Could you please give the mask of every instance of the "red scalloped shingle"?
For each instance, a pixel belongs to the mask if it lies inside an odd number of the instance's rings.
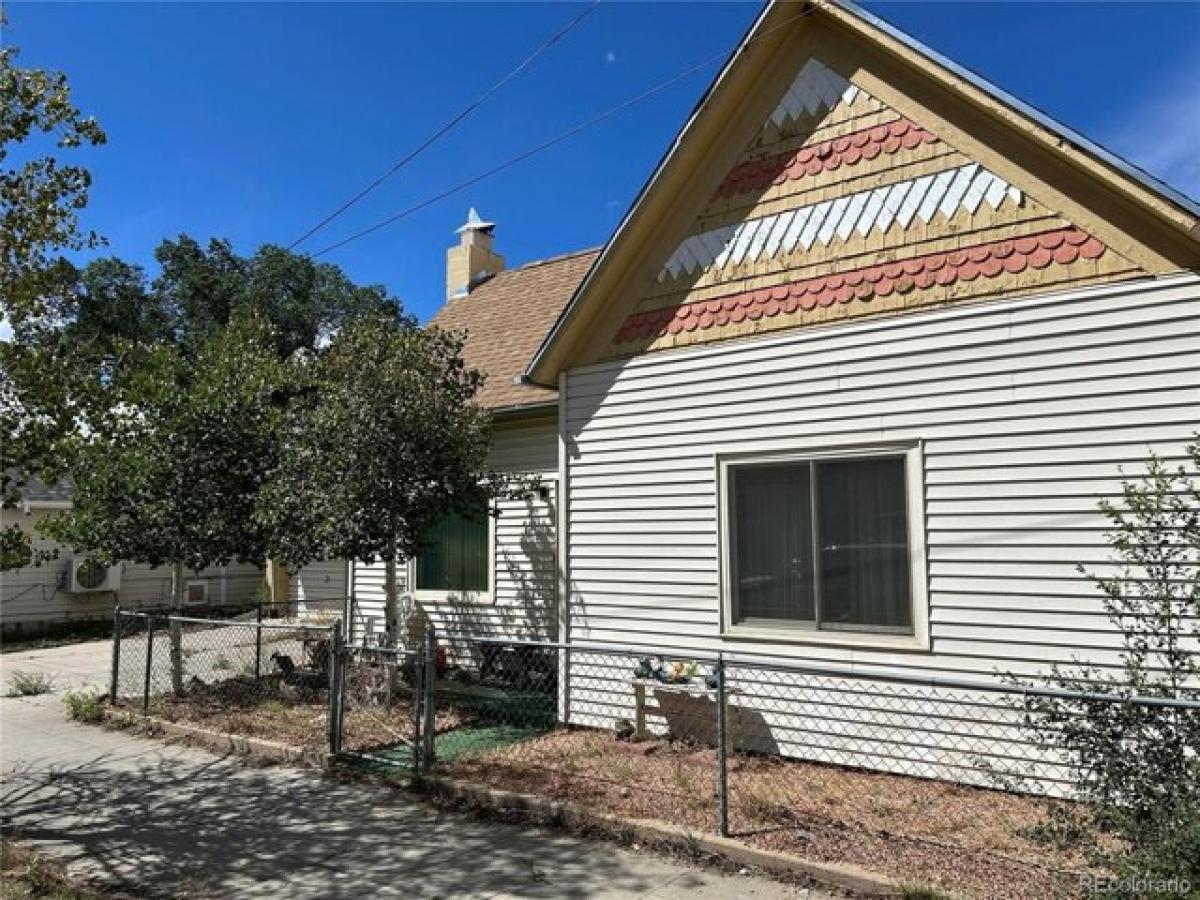
[[[893,154],[902,149],[914,149],[922,143],[935,143],[939,138],[910,120],[900,118],[890,122],[774,156],[742,164],[731,170],[718,189],[717,196],[724,198],[836,169],[844,164],[850,166],[875,158],[881,153]]]
[[[690,332],[792,313],[854,301],[868,302],[875,297],[984,278],[993,279],[1004,273],[1017,274],[1029,268],[1044,269],[1053,263],[1066,266],[1081,258],[1095,260],[1108,250],[1103,242],[1076,227],[1066,227],[1014,239],[1008,239],[830,274],[671,307],[634,313],[627,317],[614,338],[617,344],[686,331]]]

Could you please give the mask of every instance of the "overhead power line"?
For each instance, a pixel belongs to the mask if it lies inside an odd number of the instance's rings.
[[[725,51],[696,64],[611,108],[594,116],[539,144],[500,163],[493,167],[325,247],[310,255],[315,259],[412,215],[551,148],[600,123],[666,90],[702,70],[729,57],[729,52]],[[741,52],[753,42],[764,38],[773,32],[811,14],[815,7],[810,6],[803,11],[740,45],[736,52]]]
[[[570,32],[594,10],[601,0],[593,0],[583,11],[548,38],[514,68],[407,154],[398,160],[388,169],[310,228],[288,246],[289,251],[322,229],[373,191],[394,174],[408,164],[438,140],[453,129],[476,109],[528,67],[540,56]]]

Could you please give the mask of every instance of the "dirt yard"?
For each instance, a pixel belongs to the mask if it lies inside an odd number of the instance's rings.
[[[160,695],[151,698],[149,714],[167,721],[197,726],[219,732],[270,740],[318,753],[328,750],[328,699],[324,691],[288,696],[281,690],[278,676],[256,679],[247,676],[230,678],[212,685],[193,683],[182,696]],[[344,717],[343,750],[357,753],[379,752],[412,745],[412,697],[406,692],[399,692],[390,707],[384,704],[362,704],[348,708]],[[452,709],[437,710],[435,729],[438,734],[459,729],[465,724],[462,715]],[[140,712],[140,704],[134,703],[129,707]]]
[[[1059,847],[1039,838],[1039,828],[1047,819],[1043,802],[993,790],[740,753],[728,761],[731,833],[754,846],[795,853],[816,860],[858,865],[905,882],[978,898],[1063,898],[1078,895],[1078,875],[1091,868],[1085,846]],[[444,704],[437,711],[437,772],[507,790],[574,802],[599,812],[662,820],[699,831],[715,831],[717,810],[715,751],[687,741],[618,741],[610,732],[525,723],[523,727],[499,727],[494,716]],[[150,712],[163,718],[229,733],[269,739],[321,753],[327,746],[327,700],[323,691],[310,697],[285,696],[273,679],[233,678],[214,685],[195,684],[184,697],[153,697]],[[404,765],[413,736],[411,696],[400,691],[391,703],[351,702],[345,716],[344,750],[379,754]]]
[[[775,758],[736,756],[728,761],[731,833],[756,846],[796,853],[813,859],[859,865],[914,884],[924,884],[975,897],[1066,897],[1078,894],[1078,872],[1090,868],[1082,848],[1056,849],[1034,838],[1046,812],[1040,802],[1000,792],[900,776],[870,773]],[[499,788],[580,803],[601,811],[639,818],[654,818],[705,831],[714,830],[717,805],[714,751],[662,741],[621,743],[604,731],[560,730],[531,740],[443,765],[444,773]]]

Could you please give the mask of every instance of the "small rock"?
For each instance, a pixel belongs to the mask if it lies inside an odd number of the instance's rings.
[[[699,767],[715,769],[717,762],[716,750],[704,749],[689,754],[682,759],[687,764]],[[743,760],[731,755],[726,760],[726,772],[739,772],[744,766]]]

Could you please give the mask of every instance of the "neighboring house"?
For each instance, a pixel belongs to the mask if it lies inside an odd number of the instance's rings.
[[[541,488],[527,499],[500,501],[497,516],[448,521],[431,537],[431,550],[399,569],[400,590],[417,601],[438,631],[470,635],[553,638],[558,634],[556,512],[558,492],[557,398],[554,391],[516,383],[518,376],[595,259],[597,251],[587,251],[504,270],[504,259],[493,250],[493,223],[482,222],[473,209],[459,232],[461,241],[447,253],[447,302],[429,324],[466,334],[465,361],[488,376],[476,400],[493,415],[491,465],[514,476],[537,476]],[[351,593],[355,599],[355,635],[381,633],[384,626],[384,564],[366,565],[360,562],[352,567]]]
[[[109,569],[87,565],[87,559],[40,536],[35,528],[44,518],[70,506],[71,487],[67,481],[49,487],[35,482],[24,488],[18,508],[0,510],[0,528],[16,524],[33,534],[35,549],[60,551],[56,559],[41,565],[0,572],[0,629],[4,635],[36,633],[77,622],[111,619],[116,603],[127,609],[162,607],[171,604],[171,570],[123,562]],[[186,596],[189,607],[249,606],[263,580],[262,571],[250,564],[229,565],[187,574]]]

